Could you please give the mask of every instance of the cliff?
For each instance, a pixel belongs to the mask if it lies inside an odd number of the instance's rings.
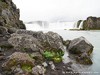
[[[100,28],[100,18],[94,17],[90,16],[92,17],[88,17],[87,20],[86,19],[83,23],[83,29],[86,30],[99,30]]]
[[[20,13],[19,9],[17,9],[16,5],[11,1],[13,0],[0,0],[0,26],[2,26],[8,28],[12,28],[21,29],[25,29],[25,26],[21,20],[19,20],[20,16],[20,14],[18,13]]]

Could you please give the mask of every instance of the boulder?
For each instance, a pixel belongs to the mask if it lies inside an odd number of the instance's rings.
[[[37,32],[33,31],[29,31],[21,29],[20,29],[16,31],[17,34],[30,35],[37,39],[42,45],[44,48],[45,50],[46,48],[49,49],[62,50],[64,50],[63,40],[61,36],[56,33],[52,32],[43,33],[42,31]]]
[[[56,33],[52,32],[47,32],[49,33],[45,33],[46,39],[47,40],[43,42],[47,43],[45,44],[48,45],[52,48],[56,49],[57,50],[63,50],[64,52],[65,49],[63,44],[63,40],[61,36]]]
[[[20,68],[24,69],[22,70],[27,69],[23,67],[31,68],[30,67],[32,68],[34,65],[35,60],[30,57],[27,53],[16,52],[14,53],[8,57],[8,60],[4,62],[2,66],[4,70],[9,71],[15,70],[13,68],[19,67],[20,65]]]
[[[27,49],[31,49],[30,50],[38,52],[38,51],[42,51],[42,46],[40,42],[35,38],[33,36],[29,35],[25,34],[27,35],[22,34],[18,34],[14,33],[15,34],[12,34],[10,39],[8,39],[8,42],[13,46],[14,46],[15,49],[26,51]]]
[[[91,60],[90,56],[93,51],[93,46],[90,42],[85,39],[85,37],[80,37],[78,38],[77,38],[71,41],[69,45],[68,49],[70,53],[75,55],[76,59],[79,63],[86,64],[92,64],[92,60]]]
[[[88,41],[87,40],[85,37],[80,37],[78,38],[77,38],[71,41],[68,48],[69,52],[75,54],[81,54],[85,52],[88,53],[89,56],[92,52],[93,50],[93,45]]]
[[[30,35],[36,38],[41,42],[44,42],[46,39],[45,34],[41,31],[35,32],[37,31],[32,31],[21,29],[20,29],[15,32],[18,34],[22,34],[27,35],[25,34]]]

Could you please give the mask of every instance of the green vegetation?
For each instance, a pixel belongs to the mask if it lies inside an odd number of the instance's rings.
[[[22,65],[22,70],[26,71],[27,72],[31,72],[32,70],[32,66],[27,64],[23,64],[25,65]]]
[[[21,50],[23,51],[27,51],[27,48],[22,47]]]
[[[58,51],[52,51],[46,50],[43,54],[44,57],[48,60],[52,60],[57,63],[62,61],[62,57],[64,54],[64,52],[60,50]]]

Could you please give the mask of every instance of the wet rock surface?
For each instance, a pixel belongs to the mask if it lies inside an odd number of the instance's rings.
[[[74,54],[77,61],[82,64],[92,64],[92,61],[90,56],[93,51],[93,45],[83,37],[78,37],[80,38],[77,38],[71,41],[69,45],[68,49],[71,54]]]

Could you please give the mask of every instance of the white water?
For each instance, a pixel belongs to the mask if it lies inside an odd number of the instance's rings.
[[[50,22],[52,23],[47,22],[49,23],[44,24],[46,23],[42,23],[42,25],[41,25],[37,23],[30,24],[26,24],[27,31],[28,30],[33,30],[37,31],[44,30],[57,30],[68,29],[66,30],[71,29],[73,29],[74,25],[73,27],[74,23],[75,22]]]
[[[82,29],[83,27],[83,21],[82,21],[79,26],[79,29]]]
[[[73,28],[74,29],[83,29],[83,20],[80,24],[78,28],[77,25],[78,21],[74,23]]]
[[[77,27],[77,23],[78,21],[74,23],[73,28],[75,29],[79,29]]]

